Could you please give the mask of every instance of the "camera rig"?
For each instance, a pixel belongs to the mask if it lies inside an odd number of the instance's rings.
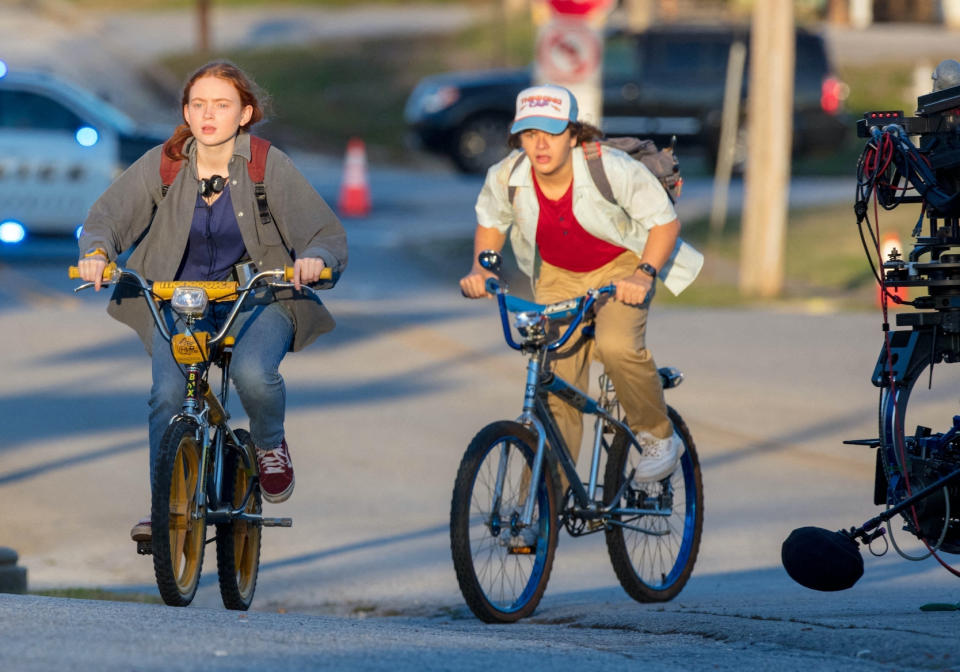
[[[881,536],[904,557],[915,560],[932,555],[953,574],[960,574],[940,557],[939,552],[960,554],[960,408],[942,432],[929,427],[906,428],[906,410],[914,385],[927,370],[931,387],[934,364],[960,362],[960,85],[919,96],[915,117],[906,117],[901,110],[869,112],[857,124],[857,135],[868,140],[857,164],[857,189],[854,210],[862,243],[882,294],[884,341],[870,381],[881,390],[879,406],[879,438],[844,441],[877,448],[873,501],[886,510],[860,526],[836,532],[810,527],[796,529],[782,545],[782,561],[787,572],[802,585],[819,590],[838,590],[852,587],[864,570],[857,543],[871,547]],[[909,254],[893,249],[882,259],[878,219],[879,207],[889,211],[907,202],[921,205]],[[901,516],[904,530],[921,540],[928,551],[921,557],[906,554],[897,544],[889,521]],[[895,317],[897,330],[889,327],[887,306],[889,301],[912,307],[914,311],[898,311]],[[927,292],[908,301],[888,289],[902,287],[923,288]],[[891,533],[885,537],[884,522]]]

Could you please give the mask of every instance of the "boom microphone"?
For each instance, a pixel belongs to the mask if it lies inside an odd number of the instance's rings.
[[[782,545],[781,552],[782,563],[789,576],[799,584],[811,589],[822,591],[837,591],[851,588],[864,573],[864,563],[856,541],[846,534],[816,527],[802,527],[792,531]]]

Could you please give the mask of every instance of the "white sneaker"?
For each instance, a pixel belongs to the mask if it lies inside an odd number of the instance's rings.
[[[640,432],[637,438],[643,450],[634,475],[634,481],[639,482],[658,481],[668,476],[675,470],[684,451],[684,445],[682,440],[676,432],[667,438],[659,439],[647,432]]]

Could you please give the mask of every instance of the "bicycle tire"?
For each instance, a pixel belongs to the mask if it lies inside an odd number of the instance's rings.
[[[262,525],[237,519],[227,523],[216,524],[216,557],[220,592],[223,604],[227,609],[247,611],[251,606],[257,583],[262,537]],[[255,452],[248,432],[239,428],[235,433],[247,455],[249,468],[234,448],[228,446],[224,452],[223,501],[232,503],[233,508],[239,507],[249,484],[255,475],[256,465]],[[262,502],[259,485],[256,485],[245,508],[246,513],[261,514]]]
[[[164,602],[170,606],[188,606],[196,593],[203,562],[206,527],[205,505],[199,506],[199,518],[193,519],[190,514],[195,506],[201,458],[201,447],[197,439],[198,426],[191,421],[182,419],[170,424],[162,437],[152,487],[152,545],[155,576],[159,592]]]
[[[648,515],[625,521],[619,514],[611,520],[636,524],[642,520],[646,531],[635,530],[609,523],[605,532],[609,557],[618,580],[628,595],[640,602],[658,602],[669,601],[678,595],[689,579],[697,558],[702,535],[703,501],[701,470],[694,442],[685,423],[675,410],[668,406],[668,414],[676,431],[684,441],[685,449],[678,469],[666,480],[642,485],[651,489],[646,494],[652,498],[662,494],[666,482],[673,488],[672,514],[668,517]],[[622,432],[618,432],[610,449],[604,479],[604,499],[608,507],[641,453]],[[620,501],[629,504],[637,500],[639,489],[628,487]]]
[[[485,426],[472,440],[461,461],[452,494],[450,528],[452,558],[461,592],[469,608],[482,621],[493,623],[510,623],[530,615],[539,604],[547,585],[558,540],[558,528],[554,477],[546,459],[534,509],[537,538],[535,550],[528,554],[513,553],[507,544],[516,531],[511,522],[521,508],[529,477],[523,473],[533,462],[536,440],[527,428],[517,422],[501,421]],[[503,493],[498,511],[492,511],[495,486],[501,457],[505,457]]]

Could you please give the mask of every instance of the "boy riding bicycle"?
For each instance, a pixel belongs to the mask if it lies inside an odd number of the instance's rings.
[[[600,130],[577,120],[577,100],[563,87],[549,85],[527,88],[518,95],[509,143],[516,151],[490,168],[476,205],[478,221],[474,245],[474,266],[460,281],[461,291],[470,298],[488,297],[484,284],[492,274],[475,261],[482,250],[502,250],[508,233],[520,269],[535,280],[535,301],[548,304],[583,294],[589,289],[614,283],[617,295],[596,310],[594,339],[572,339],[548,358],[552,371],[586,391],[591,359],[602,361],[633,430],[643,446],[643,458],[634,477],[638,480],[659,480],[675,470],[683,447],[668,417],[658,370],[645,342],[647,315],[657,276],[676,294],[694,281],[704,261],[701,254],[678,238],[680,224],[667,192],[644,165],[622,152],[604,145],[601,150],[602,165],[617,203],[610,203],[595,185],[582,147],[601,138]],[[579,411],[550,396],[549,406],[576,461],[582,437],[582,419]]]

